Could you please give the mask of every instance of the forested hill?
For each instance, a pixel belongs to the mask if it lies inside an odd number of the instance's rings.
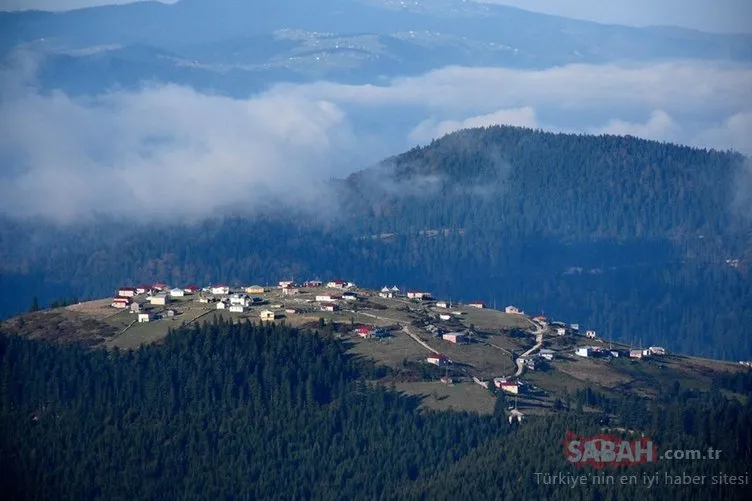
[[[327,223],[316,217],[291,217],[286,210],[261,218],[256,215],[214,220],[191,226],[156,227],[109,223],[75,232],[0,220],[0,316],[26,309],[35,295],[43,305],[61,297],[104,298],[122,284],[160,281],[175,284],[226,282],[232,284],[341,276],[367,287],[382,287],[385,283],[431,290],[436,296],[517,305],[529,311],[591,326],[604,335],[633,344],[654,343],[685,353],[737,360],[752,357],[752,285],[747,264],[752,256],[752,219],[740,187],[749,186],[750,162],[739,154],[704,150],[625,137],[554,134],[512,127],[494,127],[457,132],[388,160],[335,183],[337,193],[321,192]],[[341,204],[338,211],[330,211],[332,199]]]
[[[373,226],[383,231],[402,230],[408,222],[417,228],[438,227],[460,227],[495,228],[574,241],[654,239],[693,240],[699,237],[725,236],[729,245],[737,244],[746,221],[736,200],[743,194],[737,192],[740,178],[751,173],[745,170],[745,157],[736,153],[705,150],[629,137],[559,134],[507,126],[493,127],[459,131],[381,163],[376,167],[352,175],[348,180],[353,207],[362,208],[364,199],[371,201],[365,216]]]
[[[679,384],[656,389],[660,396],[650,404],[629,393],[609,397],[589,390],[575,392],[557,417],[531,417],[520,426],[507,422],[505,397],[498,397],[493,415],[418,409],[419,398],[403,396],[382,384],[370,384],[384,375],[383,368],[347,353],[348,346],[327,333],[300,332],[280,325],[229,324],[216,318],[212,323],[180,328],[167,336],[163,346],[146,346],[134,351],[108,351],[0,334],[0,477],[5,500],[86,499],[451,500],[550,499],[621,499],[750,500],[748,467],[752,458],[752,409],[749,402],[750,373],[719,379],[712,393],[686,389]],[[664,449],[722,450],[719,460],[665,461],[602,471],[578,468],[567,461],[562,444],[568,430],[587,437],[603,432],[604,422],[642,433]],[[650,489],[643,484],[562,486],[540,481],[535,473],[558,474],[572,475],[660,475],[660,482]],[[707,475],[703,485],[667,485],[663,475]],[[723,474],[743,479],[732,484],[711,481]],[[731,398],[729,390],[743,392]]]

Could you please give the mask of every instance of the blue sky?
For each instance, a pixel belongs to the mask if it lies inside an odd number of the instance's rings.
[[[640,26],[661,24],[682,26],[710,31],[725,32],[743,32],[752,33],[752,0],[475,0],[510,5],[535,11],[600,22]],[[29,9],[60,10],[116,3],[128,3],[129,0],[0,0],[0,8],[7,10]]]

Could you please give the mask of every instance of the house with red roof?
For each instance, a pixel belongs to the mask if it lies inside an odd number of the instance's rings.
[[[327,288],[339,288],[341,289],[346,287],[347,286],[347,282],[341,279],[336,279],[327,283]]]
[[[213,285],[211,288],[211,292],[212,294],[221,295],[229,295],[230,290],[229,286],[222,284],[218,284],[220,285]]]
[[[120,309],[127,309],[130,303],[130,299],[126,297],[115,297],[112,302],[111,305],[112,307]]]

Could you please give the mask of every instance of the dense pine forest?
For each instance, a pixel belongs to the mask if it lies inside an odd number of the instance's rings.
[[[7,316],[27,309],[34,296],[44,304],[62,297],[94,298],[111,294],[113,289],[126,283],[161,281],[177,284],[223,282],[234,284],[341,276],[373,288],[386,284],[429,289],[437,296],[459,300],[482,300],[500,307],[512,303],[528,311],[592,326],[605,336],[631,343],[655,343],[680,352],[729,359],[752,359],[752,284],[748,268],[752,238],[751,208],[740,189],[749,179],[749,160],[736,153],[703,150],[627,137],[556,134],[511,127],[492,127],[457,132],[340,180],[321,193],[321,207],[301,207],[295,212],[270,209],[193,224],[162,226],[120,221],[68,228],[40,222],[3,220],[0,224],[0,315]]]
[[[566,464],[562,443],[566,431],[593,435],[608,427],[634,430],[653,438],[660,448],[715,448],[724,451],[718,461],[674,461],[606,471],[611,474],[746,475],[752,462],[752,412],[748,374],[720,378],[713,393],[699,393],[676,386],[660,389],[660,397],[650,402],[628,395],[612,399],[589,390],[570,395],[557,417],[532,418],[521,424],[509,424],[503,399],[493,415],[420,410],[418,398],[402,396],[388,387],[371,383],[386,371],[365,360],[347,354],[347,345],[325,332],[300,332],[281,325],[231,324],[216,320],[172,331],[163,344],[122,352],[51,343],[0,334],[0,479],[5,499],[413,499],[705,499],[750,499],[750,485],[658,486],[551,486],[538,481],[535,473],[595,474],[593,470],[575,468]],[[745,403],[724,396],[729,390],[743,391]]]

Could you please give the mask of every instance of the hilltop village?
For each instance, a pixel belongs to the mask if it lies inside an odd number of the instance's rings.
[[[137,332],[142,324],[189,324],[214,313],[224,317],[257,322],[284,322],[292,326],[318,328],[327,327],[341,337],[347,337],[363,344],[359,352],[396,367],[422,363],[422,379],[435,379],[448,386],[466,382],[495,393],[500,392],[516,398],[509,418],[523,419],[521,402],[546,402],[546,391],[524,377],[524,373],[549,372],[559,363],[563,366],[574,360],[607,360],[623,358],[640,361],[653,357],[667,357],[666,349],[658,346],[630,347],[602,340],[593,329],[581,329],[578,324],[551,320],[542,315],[531,316],[512,304],[500,311],[490,308],[482,301],[459,303],[435,298],[429,291],[417,290],[402,291],[395,286],[372,290],[359,287],[354,283],[339,278],[326,282],[311,280],[300,283],[286,279],[273,286],[264,285],[232,286],[224,285],[171,287],[166,284],[157,284],[120,287],[107,306],[128,316],[121,337],[129,331]]]

